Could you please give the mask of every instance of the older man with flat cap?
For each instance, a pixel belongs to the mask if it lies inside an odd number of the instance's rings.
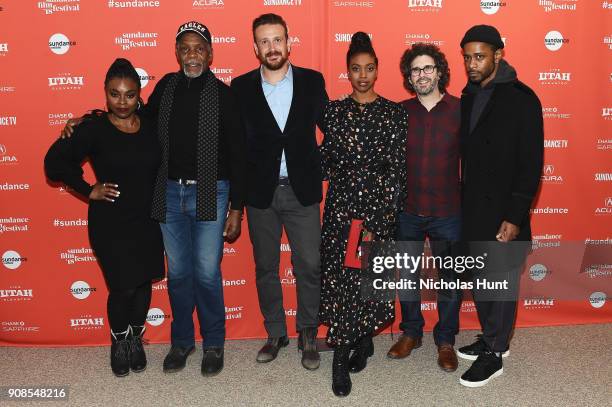
[[[503,373],[502,357],[507,356],[516,313],[518,282],[531,238],[529,211],[538,190],[543,162],[543,124],[541,103],[533,90],[518,80],[516,70],[501,57],[504,44],[497,29],[487,25],[477,25],[468,30],[461,42],[465,67],[469,81],[461,96],[462,204],[463,238],[473,256],[488,254],[485,268],[474,273],[474,298],[482,331],[475,343],[458,349],[457,355],[475,362],[461,377],[460,384],[469,387],[480,387]],[[491,282],[506,282],[507,289],[493,289],[480,285],[485,279]]]

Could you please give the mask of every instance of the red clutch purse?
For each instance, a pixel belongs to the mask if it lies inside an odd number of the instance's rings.
[[[344,266],[348,268],[354,268],[361,269],[361,245],[363,237],[363,220],[353,219],[350,226],[344,262]]]

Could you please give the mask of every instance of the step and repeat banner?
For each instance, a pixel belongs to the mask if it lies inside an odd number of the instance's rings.
[[[331,99],[350,92],[344,58],[353,32],[361,30],[370,34],[380,61],[377,93],[397,102],[410,97],[403,88],[398,62],[405,49],[416,42],[435,43],[445,52],[451,68],[450,94],[459,96],[466,81],[459,42],[466,30],[474,24],[494,24],[506,42],[505,57],[516,69],[520,79],[534,89],[542,101],[545,124],[545,159],[541,191],[532,212],[534,231],[533,251],[521,280],[527,294],[521,296],[516,326],[533,326],[612,322],[612,265],[610,250],[612,239],[612,1],[586,0],[381,0],[359,1],[297,0],[0,0],[0,281],[0,345],[17,346],[99,345],[110,342],[105,300],[108,292],[87,238],[87,204],[63,188],[48,184],[43,172],[43,156],[68,119],[94,108],[104,108],[103,78],[108,67],[117,56],[129,59],[139,71],[145,100],[163,74],[178,69],[174,53],[174,37],[179,24],[194,19],[206,24],[213,34],[213,72],[226,83],[259,65],[253,51],[251,24],[256,15],[272,12],[282,15],[288,23],[292,46],[292,63],[322,71]],[[257,301],[252,253],[246,223],[239,241],[224,248],[223,271],[228,339],[266,337]],[[166,281],[155,283],[146,336],[153,342],[168,342],[171,317]],[[295,278],[291,266],[289,245],[283,240],[279,274],[284,290],[289,329],[295,333]],[[479,328],[474,305],[468,292],[461,311],[461,328]],[[425,293],[422,307],[427,321],[426,329],[431,329],[437,318],[435,294]],[[92,171],[85,164],[87,180],[93,183]]]

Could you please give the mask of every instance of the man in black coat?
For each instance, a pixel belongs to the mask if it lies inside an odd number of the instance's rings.
[[[320,292],[320,202],[322,198],[322,171],[316,136],[316,128],[327,100],[323,76],[318,72],[289,64],[290,45],[286,24],[282,17],[274,14],[264,14],[253,21],[253,31],[255,52],[261,64],[258,68],[234,79],[231,85],[239,100],[247,141],[247,218],[256,267],[256,281],[259,303],[269,340],[258,353],[257,361],[263,363],[274,360],[280,348],[288,345],[287,331],[282,288],[279,278],[280,244],[283,226],[286,231],[292,252],[291,258],[297,287],[297,330],[299,334],[298,345],[302,350],[302,365],[311,370],[319,367],[319,357],[316,346]]]
[[[543,162],[543,124],[541,103],[533,91],[517,79],[516,71],[501,57],[504,44],[498,31],[493,26],[479,25],[468,30],[461,42],[466,70],[469,80],[461,99],[462,123],[461,127],[462,149],[462,199],[463,237],[472,251],[471,255],[483,255],[474,251],[476,247],[490,249],[486,269],[474,274],[474,298],[483,333],[474,344],[458,349],[458,356],[475,361],[468,371],[461,377],[460,383],[469,387],[483,386],[492,378],[503,374],[502,356],[506,356],[516,314],[518,280],[531,238],[529,211],[538,190]],[[476,285],[484,279],[510,283],[510,289],[496,291]]]

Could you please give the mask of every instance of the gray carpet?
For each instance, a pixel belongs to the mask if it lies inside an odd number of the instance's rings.
[[[115,379],[108,364],[109,349],[104,347],[46,349],[0,348],[1,386],[20,385],[67,385],[70,389],[69,402],[48,403],[44,405],[115,406],[426,406],[612,406],[612,324],[599,325],[518,329],[512,342],[510,357],[505,359],[503,375],[484,387],[475,389],[465,388],[458,383],[459,376],[469,367],[470,362],[461,360],[459,368],[455,373],[446,373],[438,369],[434,344],[430,332],[424,336],[424,345],[405,360],[388,360],[385,355],[392,342],[390,334],[375,338],[375,353],[364,372],[353,375],[353,390],[348,398],[336,399],[331,390],[331,353],[322,354],[321,368],[313,373],[301,367],[295,341],[281,352],[276,360],[268,364],[257,364],[253,359],[263,341],[229,341],[226,345],[225,369],[218,377],[205,378],[200,375],[201,349],[191,356],[184,371],[172,374],[162,374],[161,364],[168,345],[151,345],[146,347],[150,365],[145,372]],[[460,346],[471,342],[476,331],[462,331],[456,340]],[[0,405],[24,406],[42,404],[30,402],[9,402],[1,400]]]

